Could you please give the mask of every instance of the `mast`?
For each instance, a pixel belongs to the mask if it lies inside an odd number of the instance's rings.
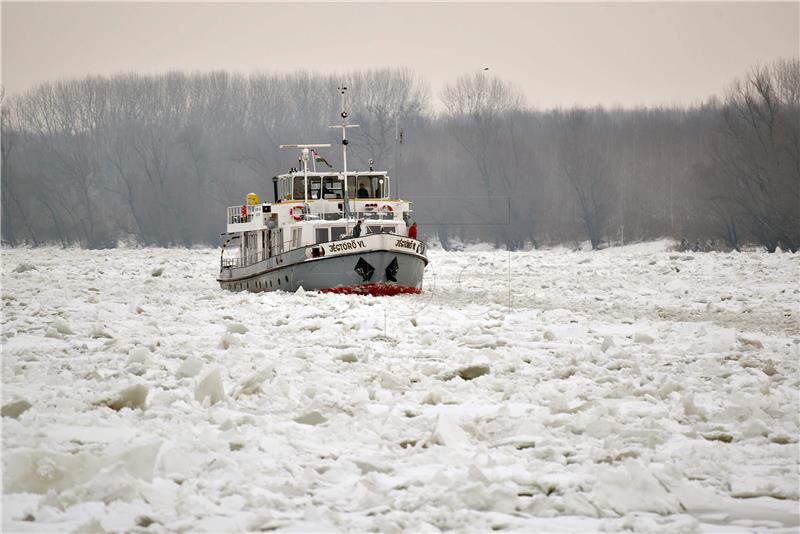
[[[342,110],[340,114],[341,120],[340,125],[332,125],[328,128],[341,128],[342,134],[343,166],[343,203],[345,218],[348,222],[350,218],[350,212],[348,191],[347,168],[347,146],[349,142],[346,135],[346,129],[360,126],[356,124],[351,125],[347,123],[348,113],[346,109],[346,96],[347,86],[338,87],[341,95],[342,105]]]
[[[301,157],[303,162],[304,182],[304,196],[303,211],[304,219],[308,220],[307,219],[308,209],[309,204],[308,203],[308,164],[307,166],[309,150],[307,147],[303,147],[301,153]]]

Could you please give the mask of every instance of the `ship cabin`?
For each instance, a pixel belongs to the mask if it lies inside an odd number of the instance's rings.
[[[350,238],[357,220],[362,220],[361,237],[376,233],[386,233],[406,236],[410,222],[411,202],[391,198],[391,179],[385,171],[347,172],[347,190],[345,196],[343,173],[293,171],[272,178],[274,202],[264,203],[253,193],[247,196],[246,204],[227,207],[227,242],[239,238],[238,256],[233,250],[223,251],[222,267],[244,267],[300,248]]]

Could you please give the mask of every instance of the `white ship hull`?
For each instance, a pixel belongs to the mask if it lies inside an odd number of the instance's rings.
[[[218,280],[223,289],[254,292],[269,291],[295,291],[300,288],[330,292],[387,295],[402,293],[420,293],[422,286],[424,269],[428,262],[424,242],[393,234],[373,234],[362,237],[351,238],[303,247],[260,261],[242,267],[234,265],[222,268]]]

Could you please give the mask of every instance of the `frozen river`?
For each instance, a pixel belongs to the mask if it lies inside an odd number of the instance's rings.
[[[217,286],[218,250],[123,249],[107,251],[2,249],[2,452],[3,474],[2,527],[3,532],[140,531],[156,532],[303,531],[479,531],[500,530],[591,531],[608,530],[725,531],[798,529],[798,441],[800,254],[673,253],[663,241],[590,253],[561,249],[526,252],[432,252],[423,294],[385,298],[307,293],[228,293]]]

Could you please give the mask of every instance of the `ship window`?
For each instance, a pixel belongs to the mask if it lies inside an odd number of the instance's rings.
[[[334,226],[336,227],[331,227],[330,232],[330,237],[331,241],[335,241],[341,239],[345,235],[346,231],[345,226]]]
[[[293,178],[293,200],[302,200],[305,198],[304,191],[304,179],[301,175]]]
[[[291,178],[285,177],[280,179],[279,184],[279,193],[282,199],[287,200],[291,200],[292,196]]]
[[[374,178],[374,186],[376,194],[376,198],[388,198],[388,178],[381,176],[379,176]]]
[[[343,194],[343,183],[335,176],[328,176],[324,178],[323,189],[323,198],[328,199],[341,199]]]
[[[277,279],[279,286],[281,283],[281,282],[280,278]]]
[[[367,176],[358,176],[357,181],[355,195],[358,198],[368,198],[372,199],[379,198],[386,198],[388,179],[381,175],[369,175]]]
[[[320,177],[311,177],[308,179],[309,195],[309,199],[320,199]]]
[[[288,279],[288,275],[285,276],[285,280],[286,282],[290,281]]]
[[[370,184],[370,180],[366,177],[359,177],[358,182],[358,188],[356,192],[357,198],[374,198],[372,185]]]
[[[381,231],[381,227],[379,226],[368,226],[367,229],[369,234],[380,233]]]
[[[328,234],[329,229],[327,228],[317,228],[316,231],[316,243],[323,243],[328,241],[330,239],[328,238],[329,232]]]
[[[292,248],[297,248],[300,246],[301,242],[301,238],[302,228],[293,228],[292,231]]]
[[[395,226],[382,226],[381,228],[381,232],[384,233],[394,233],[395,231]]]

